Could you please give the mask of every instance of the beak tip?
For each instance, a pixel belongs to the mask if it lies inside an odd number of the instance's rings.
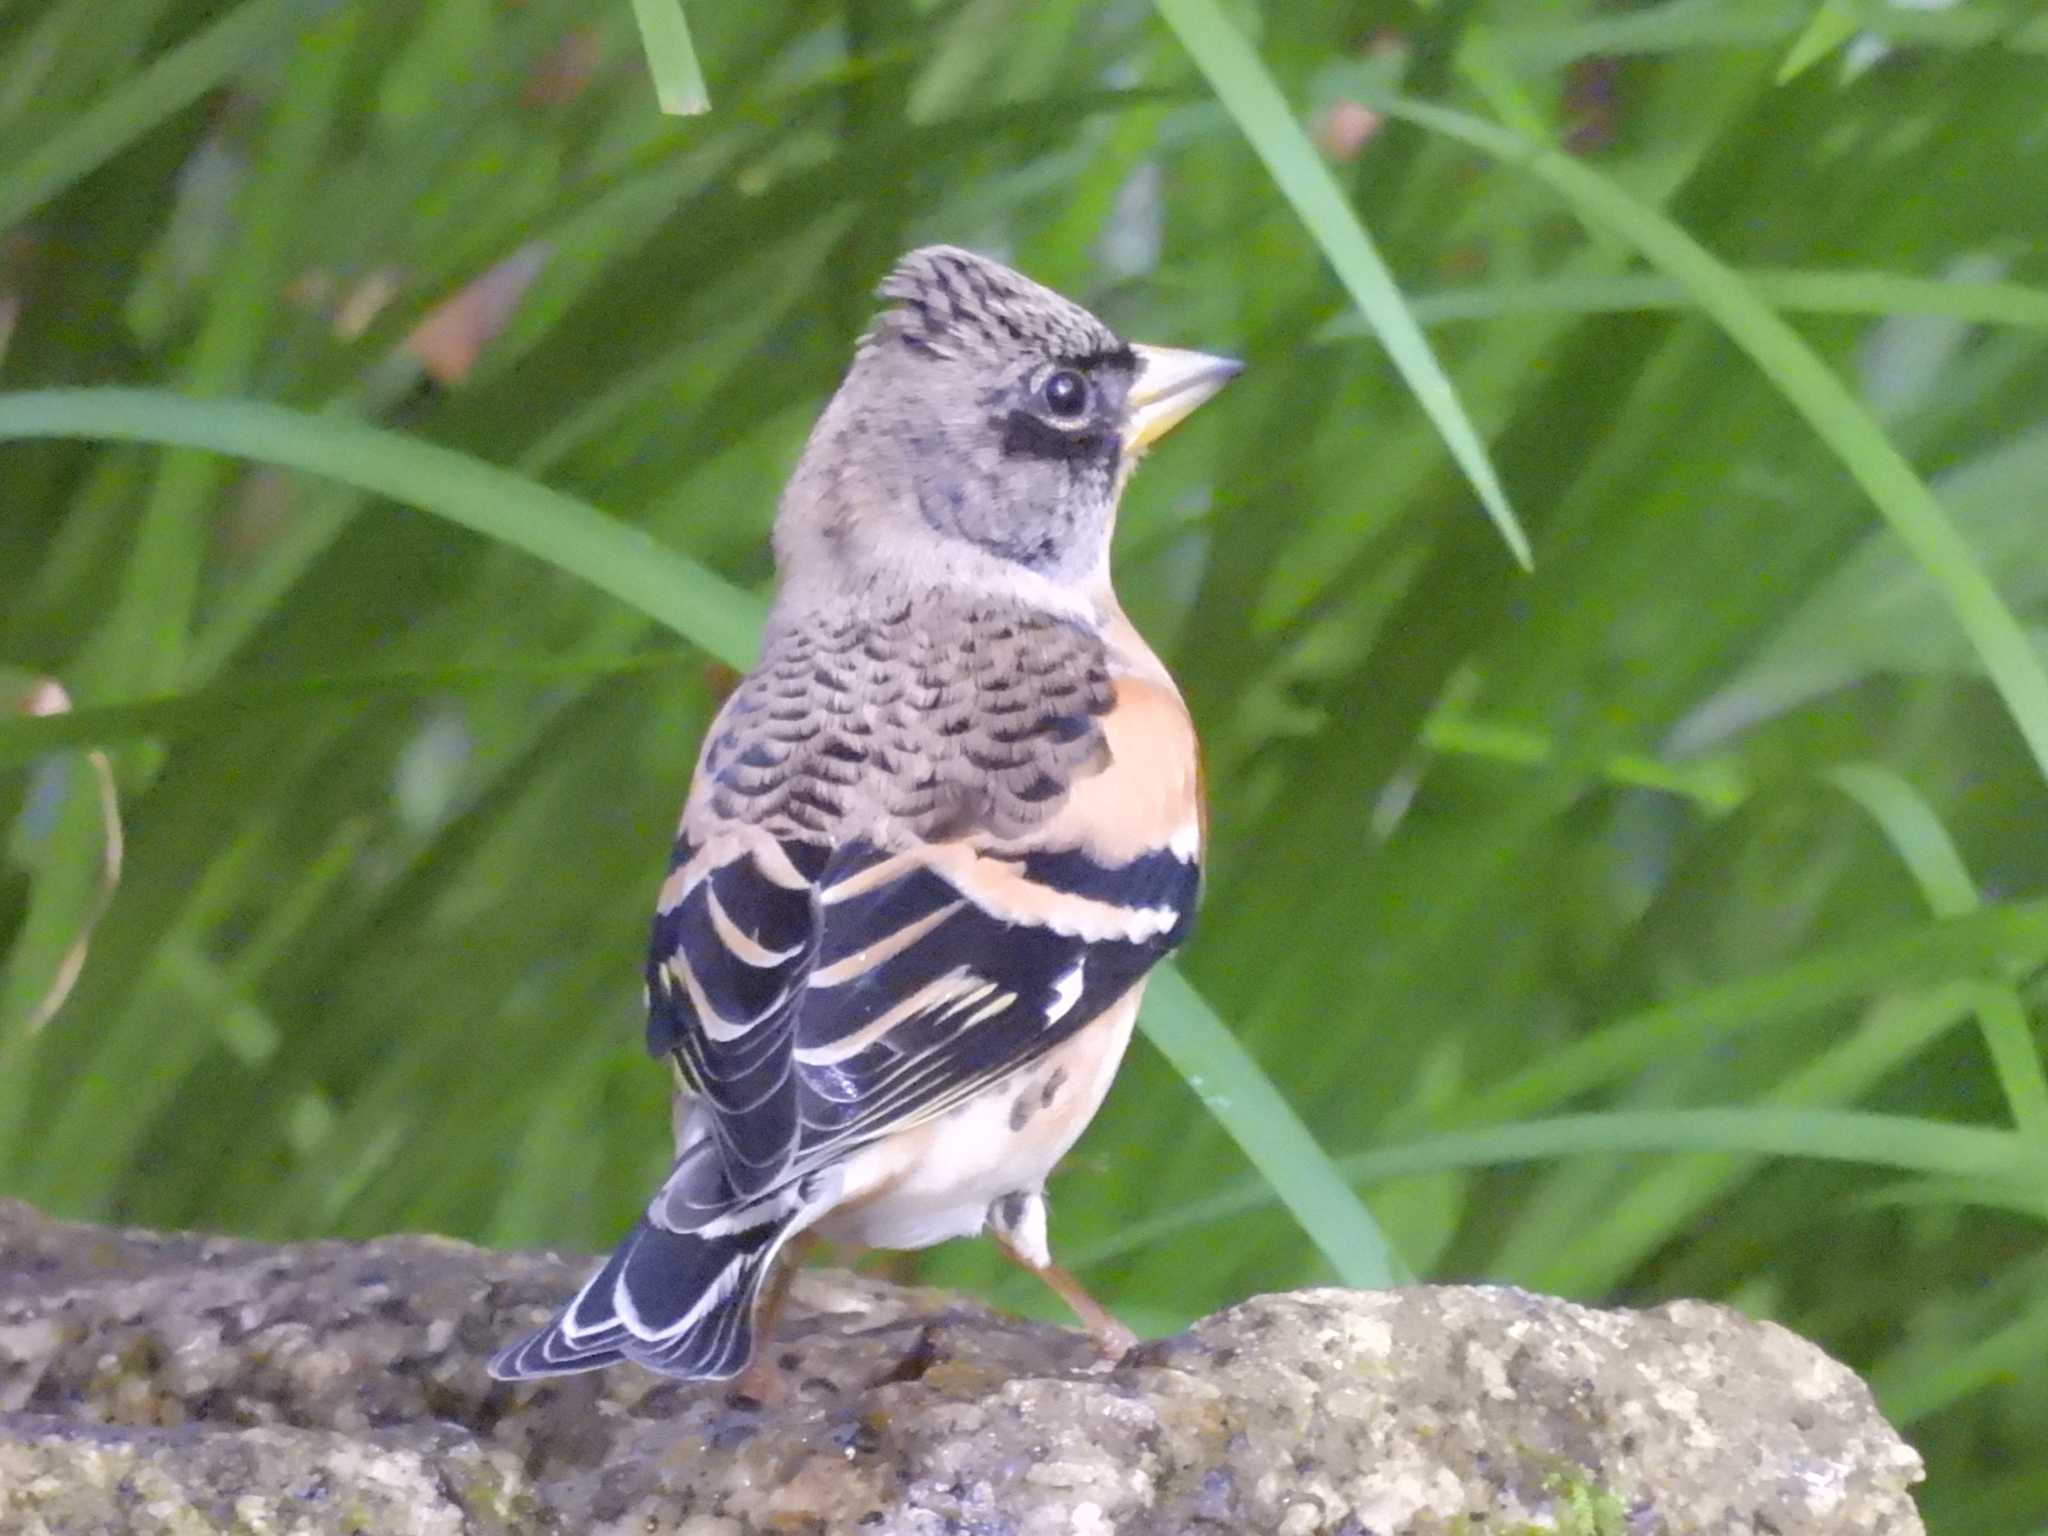
[[[1126,434],[1126,448],[1138,452],[1157,440],[1242,371],[1245,365],[1238,359],[1181,349],[1150,346],[1136,346],[1142,369],[1129,401],[1134,413]]]

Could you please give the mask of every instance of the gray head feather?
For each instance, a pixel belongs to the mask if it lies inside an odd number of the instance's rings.
[[[811,565],[831,567],[835,586],[907,579],[977,560],[1071,588],[1102,579],[1115,508],[1129,464],[1123,445],[1130,389],[1140,367],[1131,348],[1089,311],[994,261],[952,247],[934,246],[908,253],[879,288],[889,305],[863,340],[851,369],[817,426],[784,501],[776,541],[785,579],[805,578]]]
[[[977,356],[997,361],[1025,349],[1047,359],[1083,360],[1121,354],[1128,361],[1128,348],[1106,325],[1082,307],[1005,266],[954,246],[918,248],[904,256],[876,290],[881,298],[895,301],[869,337],[870,344],[896,342],[947,356]]]

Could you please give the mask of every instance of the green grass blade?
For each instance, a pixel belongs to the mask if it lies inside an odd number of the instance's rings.
[[[1822,776],[1865,810],[1881,830],[1921,889],[1930,909],[1939,917],[1958,917],[1981,909],[1979,891],[1951,837],[1924,798],[1898,774],[1875,764],[1850,764],[1832,769]],[[1986,981],[1979,986],[1977,1014],[1986,1045],[2016,1126],[2030,1137],[2048,1139],[2048,1079],[2032,1037],[2026,1010],[2015,988]]]
[[[1576,1229],[1573,1243],[1527,1247],[1512,1263],[1505,1246],[1498,1257],[1499,1271],[1537,1287],[1569,1294],[1596,1295],[1612,1289],[1660,1248],[1695,1228],[1713,1207],[1756,1179],[1770,1155],[1746,1150],[1714,1150],[1673,1158],[1610,1186]],[[1929,990],[1879,997],[1853,1029],[1761,1090],[1762,1105],[1796,1113],[1823,1113],[1847,1110],[1886,1079],[1909,1070],[1910,1063],[1970,1016],[1982,990],[1976,981],[1960,981]],[[1611,1165],[1599,1158],[1584,1166],[1588,1174],[1604,1173]],[[2039,1143],[2024,1156],[2039,1160]],[[1877,1154],[1867,1150],[1855,1160],[1868,1161]]]
[[[1858,32],[1860,8],[1851,0],[1823,0],[1807,26],[1794,41],[1780,65],[1776,75],[1776,84],[1785,85],[1841,47]]]
[[[1788,36],[1800,26],[1796,7],[1779,7],[1762,15],[1726,5],[1723,0],[1670,0],[1657,6],[1501,29],[1498,45],[1520,68],[1533,71],[1559,68],[1592,56],[1628,56],[1759,45]],[[1524,15],[1543,15],[1533,9]]]
[[[691,38],[681,0],[633,0],[633,7],[660,106],[665,113],[682,116],[700,115],[710,110],[708,91]]]
[[[1872,1383],[1889,1417],[1906,1427],[1995,1382],[2024,1379],[2036,1373],[2048,1351],[2048,1304],[2037,1303],[2006,1325],[1960,1349],[1948,1346],[1935,1349],[1903,1350],[1872,1373]]]
[[[1586,1112],[1425,1135],[1337,1159],[1344,1178],[1363,1185],[1440,1173],[1514,1166],[1588,1156],[1719,1154],[1810,1159],[2025,1189],[2048,1177],[2048,1156],[2012,1132],[1872,1111],[1767,1106],[1682,1108]],[[1161,1213],[1074,1254],[1076,1264],[1101,1263],[1202,1224],[1229,1219],[1268,1207],[1275,1198],[1268,1187],[1243,1179],[1204,1200]]]
[[[751,664],[764,611],[761,602],[640,530],[608,517],[593,506],[481,461],[389,430],[251,401],[194,400],[166,392],[106,388],[0,394],[0,438],[88,438],[198,448],[314,473],[417,507],[531,554],[633,606],[718,658],[740,668]]]
[[[2048,898],[1983,908],[1971,914],[1818,950],[1786,965],[1715,986],[1633,1013],[1557,1050],[1535,1064],[1472,1096],[1462,1109],[1471,1119],[1490,1120],[1542,1111],[1703,1045],[1883,990],[1979,977],[2002,969],[2035,966],[2048,958]]]
[[[1752,791],[1738,763],[1725,756],[1674,763],[1639,754],[1615,754],[1591,765],[1602,778],[1616,785],[1653,790],[1690,800],[1713,816],[1733,811]],[[1426,721],[1422,740],[1434,751],[1531,769],[1550,768],[1566,758],[1566,749],[1547,734],[1523,726],[1442,713]]]
[[[0,766],[29,761],[54,752],[195,735],[264,716],[397,699],[484,693],[507,688],[539,689],[678,667],[688,652],[658,651],[583,661],[505,661],[488,666],[403,669],[276,678],[232,677],[195,692],[93,706],[46,716],[0,715]]]
[[[1741,270],[1741,274],[1772,307],[1793,312],[1881,317],[1900,315],[1942,316],[1973,324],[2048,331],[2048,293],[2019,283],[1916,278],[1886,273],[1760,268]],[[1651,273],[1628,273],[1602,277],[1541,279],[1522,282],[1470,285],[1412,296],[1409,305],[1418,322],[1428,327],[1530,314],[1584,315],[1696,308],[1694,293],[1677,280]],[[1374,334],[1361,317],[1348,311],[1331,319],[1318,333],[1319,339],[1334,340]]]
[[[219,20],[155,61],[132,80],[105,95],[82,114],[62,126],[0,174],[0,228],[6,230],[223,81],[256,51],[306,25],[331,6],[323,0],[247,0]]]
[[[1394,115],[1488,153],[1550,185],[1588,226],[1617,235],[1692,294],[1701,308],[1756,362],[1787,402],[1802,415],[1863,489],[1939,590],[1986,668],[2044,777],[2048,779],[2048,673],[2020,625],[1933,494],[1866,408],[1804,340],[1733,270],[1662,213],[1641,202],[1600,171],[1563,153],[1462,113],[1399,97],[1375,95],[1374,104]]]
[[[1346,1176],[1365,1182],[1454,1168],[1499,1166],[1584,1155],[1711,1153],[1813,1158],[1923,1174],[2024,1181],[2048,1177],[2048,1156],[2010,1132],[1879,1112],[1782,1106],[1734,1108],[1664,1108],[1562,1115],[1535,1121],[1444,1133],[1342,1158]]]
[[[231,237],[208,295],[205,313],[179,369],[179,391],[194,396],[219,397],[245,393],[274,325],[295,234],[292,213],[322,172],[358,32],[358,13],[345,8],[321,26],[307,29],[295,46],[249,178],[235,201]],[[173,451],[159,457],[122,572],[120,596],[80,670],[80,683],[90,697],[150,692],[182,683],[212,532],[209,513],[221,500],[224,467],[211,455]]]
[[[1760,48],[1800,35],[1813,13],[1801,4],[1758,6],[1730,5],[1726,0],[1665,0],[1661,4],[1580,19],[1548,20],[1504,30],[1507,51],[1518,66],[1529,71],[1558,68],[1588,57],[1675,54],[1721,49]],[[1937,11],[1910,10],[1900,5],[1859,3],[1853,7],[1859,27],[1895,42],[1958,49],[1978,48],[1993,42],[2020,53],[2048,51],[2048,24],[2017,25],[2000,17],[1992,6],[1959,6]],[[1836,9],[1835,0],[1823,0],[1823,11]],[[1527,14],[1543,14],[1532,6]]]
[[[0,965],[0,1173],[15,1172],[14,1150],[25,1104],[33,1093],[32,1060],[41,1018],[64,967],[105,902],[106,874],[104,827],[96,777],[85,762],[64,764],[64,796],[46,836],[10,858],[31,875],[30,895],[11,942],[0,950],[5,963]]]
[[[1369,1211],[1273,1083],[1182,974],[1163,965],[1150,984],[1140,1026],[1238,1144],[1346,1284],[1375,1288],[1393,1285],[1406,1275]]]
[[[1483,445],[1367,230],[1357,217],[1254,50],[1229,23],[1214,0],[1155,0],[1156,8],[1181,41],[1379,336],[1390,358],[1438,430],[1521,566],[1532,565],[1532,550]]]

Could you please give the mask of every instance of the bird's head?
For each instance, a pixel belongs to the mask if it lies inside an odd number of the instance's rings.
[[[814,564],[836,565],[840,580],[876,577],[1107,593],[1107,547],[1122,486],[1137,457],[1240,370],[1236,362],[1195,352],[1127,343],[1087,310],[999,263],[961,249],[934,245],[907,254],[880,286],[887,305],[861,343],[854,364],[815,430],[778,522],[777,545],[786,580]]]

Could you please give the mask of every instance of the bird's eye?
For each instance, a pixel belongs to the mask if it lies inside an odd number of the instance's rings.
[[[1060,369],[1048,376],[1040,387],[1040,394],[1048,410],[1056,417],[1071,419],[1078,417],[1086,410],[1089,398],[1088,382],[1083,375],[1073,369]]]

